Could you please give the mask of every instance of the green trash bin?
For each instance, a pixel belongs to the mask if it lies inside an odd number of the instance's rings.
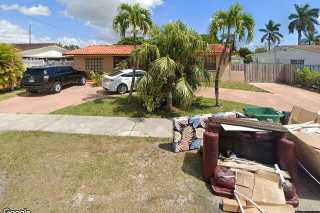
[[[251,118],[255,118],[259,120],[260,121],[271,121],[274,123],[280,123],[280,120],[282,116],[283,118],[283,113],[279,112],[272,108],[268,107],[245,107],[244,110],[245,115]]]

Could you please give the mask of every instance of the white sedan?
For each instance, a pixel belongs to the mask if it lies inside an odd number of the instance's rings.
[[[131,86],[132,81],[133,71],[132,69],[125,69],[127,70],[123,70],[107,75],[104,76],[102,82],[102,86],[105,90],[113,92],[117,92],[121,94],[128,92]],[[136,70],[136,74],[135,83],[138,83],[140,79],[144,76],[145,72],[146,71],[140,70]]]

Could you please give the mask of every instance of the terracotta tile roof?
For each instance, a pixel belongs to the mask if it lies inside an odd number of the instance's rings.
[[[209,53],[214,54],[221,54],[223,51],[224,46],[221,44],[210,44],[209,47]]]
[[[134,46],[132,45],[94,45],[88,47],[74,50],[64,53],[64,55],[129,55],[133,52],[134,48]]]
[[[57,46],[57,44],[55,43],[30,43],[32,44],[26,43],[13,43],[12,45],[16,47],[18,49],[22,51],[28,50],[41,48],[51,46]]]

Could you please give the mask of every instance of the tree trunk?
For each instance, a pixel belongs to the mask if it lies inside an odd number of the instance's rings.
[[[220,55],[219,64],[216,72],[215,81],[215,99],[216,103],[215,106],[219,106],[219,90],[220,74],[222,66],[222,65],[225,61],[226,55],[227,46],[229,42],[230,32],[230,28],[228,28],[227,38],[225,44],[224,42],[224,46],[223,51],[221,57]]]
[[[271,48],[271,42],[272,41],[268,40],[268,49],[270,52]]]
[[[171,90],[168,94],[167,101],[167,111],[170,112],[171,112],[173,107],[173,101],[172,100],[173,98]]]
[[[132,101],[133,92],[135,85],[136,69],[136,62],[134,59],[133,64],[133,73],[132,80],[131,84],[130,91],[128,99],[128,103],[131,103]],[[133,34],[134,40],[134,49],[135,51],[137,46],[136,43],[136,34],[135,29]]]
[[[301,43],[302,33],[299,29],[298,34],[298,45],[302,44]]]

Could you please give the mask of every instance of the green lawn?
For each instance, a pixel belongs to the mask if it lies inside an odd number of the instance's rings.
[[[245,82],[241,82],[225,81],[220,81],[219,87],[222,88],[231,89],[242,90],[256,92],[264,92],[268,93],[270,92],[265,90],[250,84]],[[210,87],[214,87],[215,83],[214,81],[211,81],[209,84]]]
[[[159,111],[155,113],[150,113],[146,112],[136,96],[131,104],[128,104],[127,99],[128,96],[120,96],[118,97],[108,97],[104,99],[100,99],[93,101],[81,104],[77,106],[73,106],[69,107],[53,112],[53,114],[64,114],[77,115],[100,116],[109,116],[132,117],[181,117],[179,116],[206,114],[221,112],[234,111],[238,111],[242,112],[242,110],[246,104],[234,102],[226,101],[221,101],[221,107],[214,107],[214,100],[207,98],[196,98],[190,109],[186,111],[181,111],[172,113],[168,113],[164,111]]]
[[[14,91],[8,92],[0,92],[0,101],[2,101],[16,96],[25,92],[23,89],[19,89]]]
[[[0,157],[0,206],[15,209],[27,208],[33,212],[221,212],[218,207],[221,197],[215,197],[202,179],[201,170],[201,158],[199,154],[192,152],[176,154],[170,151],[170,139],[164,139],[96,136],[27,132],[0,133],[0,150],[2,150]]]
[[[267,92],[267,93],[269,92],[265,90],[250,84],[245,82],[235,82],[225,81],[221,81],[220,84],[220,88],[233,89],[249,91],[258,92]]]

